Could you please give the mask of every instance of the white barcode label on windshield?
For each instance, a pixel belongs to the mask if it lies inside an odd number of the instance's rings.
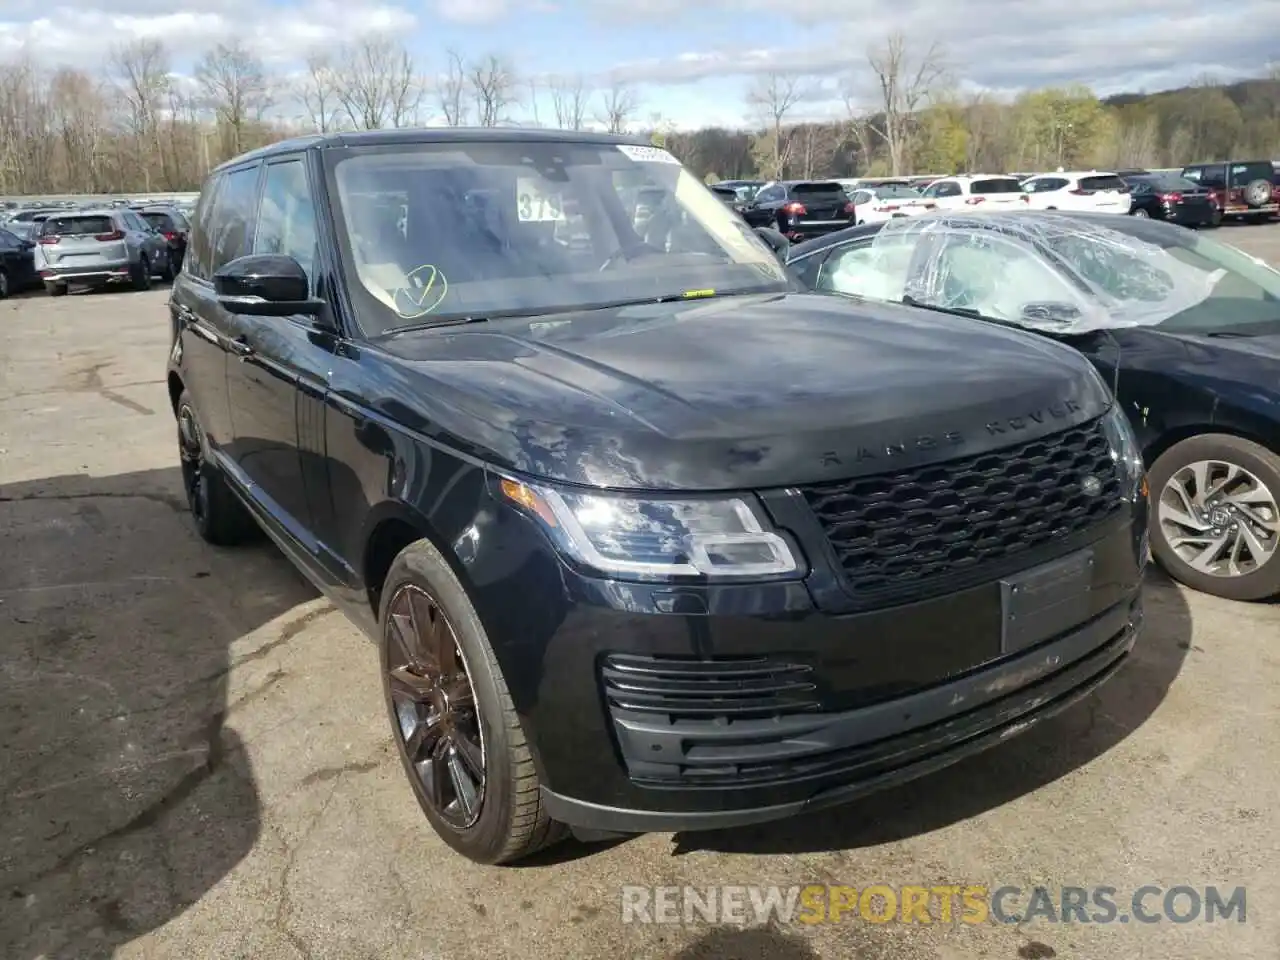
[[[659,147],[621,144],[616,148],[630,159],[636,162],[667,163],[677,165],[681,162],[665,149]]]

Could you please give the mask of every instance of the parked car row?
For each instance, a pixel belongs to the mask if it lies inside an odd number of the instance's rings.
[[[42,283],[50,296],[66,295],[70,284],[98,287],[126,283],[137,289],[148,289],[155,274],[169,281],[181,268],[190,227],[185,215],[173,206],[143,204],[97,207],[66,204],[51,208],[31,208],[19,211],[0,225],[0,245],[4,262],[0,267],[0,296]]]
[[[1146,218],[1032,208],[1016,177],[945,177],[916,197],[891,195],[906,184],[845,186],[833,181],[703,185],[665,150],[606,135],[501,128],[371,131],[285,142],[230,160],[211,175],[193,220],[186,266],[169,295],[173,342],[166,371],[183,479],[195,527],[211,544],[229,548],[261,530],[377,644],[387,715],[408,782],[430,826],[461,855],[485,863],[513,862],[566,836],[733,828],[811,810],[932,771],[999,742],[1090,694],[1126,663],[1143,626],[1142,584],[1149,553],[1191,586],[1246,600],[1278,593],[1280,274],[1200,234]]]

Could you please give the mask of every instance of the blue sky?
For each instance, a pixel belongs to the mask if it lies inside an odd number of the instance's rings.
[[[1048,84],[1086,82],[1100,93],[1174,86],[1207,74],[1226,80],[1261,73],[1280,53],[1280,0],[1235,0],[1220,11],[1200,0],[1074,0],[1069,4],[1045,4],[1026,0],[541,0],[78,0],[0,0],[0,59],[30,54],[38,63],[90,65],[105,58],[112,45],[140,37],[163,40],[173,54],[174,72],[183,73],[214,42],[238,39],[255,48],[282,78],[297,72],[308,51],[330,48],[362,34],[391,33],[411,51],[421,72],[430,76],[441,69],[447,47],[470,59],[498,53],[525,77],[580,73],[597,90],[620,78],[632,84],[640,102],[636,120],[647,122],[653,113],[681,127],[707,123],[738,125],[755,119],[744,97],[752,82],[774,70],[809,74],[811,93],[797,115],[828,116],[840,111],[841,90],[873,106],[875,81],[866,52],[892,31],[902,31],[916,50],[944,43],[951,72],[959,84],[1007,93]],[[515,119],[531,120],[533,99],[524,83]],[[545,92],[536,100],[543,123],[551,116]]]

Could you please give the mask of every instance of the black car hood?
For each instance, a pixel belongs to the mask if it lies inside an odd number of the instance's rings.
[[[828,296],[794,294],[723,298],[672,304],[653,304],[407,332],[383,339],[376,351],[389,353],[379,407],[399,422],[496,465],[557,481],[618,488],[709,490],[781,486],[881,472],[1015,444],[1100,415],[1110,398],[1092,368],[1076,352],[1036,335],[963,318]]]

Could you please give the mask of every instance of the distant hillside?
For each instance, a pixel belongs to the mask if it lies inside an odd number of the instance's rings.
[[[1230,84],[1215,85],[1215,89],[1221,92],[1239,107],[1243,107],[1248,104],[1263,102],[1280,102],[1280,79],[1270,79],[1261,78],[1245,80]],[[1154,101],[1178,99],[1203,88],[1198,86],[1184,86],[1176,88],[1152,92],[1121,93],[1102,99],[1103,104],[1117,108]]]

